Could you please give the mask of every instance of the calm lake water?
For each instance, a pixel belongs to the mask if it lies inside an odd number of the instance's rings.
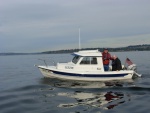
[[[43,76],[34,64],[44,64],[43,62],[37,59],[46,59],[47,63],[52,65],[52,62],[64,62],[71,61],[72,57],[70,54],[59,54],[37,55],[27,55],[5,56],[0,56],[0,113],[148,113],[150,110],[150,104],[149,106],[150,98],[150,51],[144,51],[140,52],[119,52],[111,53],[112,55],[115,54],[120,58],[123,65],[126,57],[129,57],[133,62],[137,64],[138,68],[138,73],[143,74],[142,78],[138,78],[131,81],[102,82],[86,82],[68,81],[64,81],[53,79],[44,78]]]

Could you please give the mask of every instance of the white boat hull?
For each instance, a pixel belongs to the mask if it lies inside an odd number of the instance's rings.
[[[71,80],[86,81],[103,81],[118,80],[132,79],[133,75],[134,75],[134,71],[132,70],[127,70],[115,71],[99,72],[83,71],[65,71],[59,70],[54,66],[48,66],[50,67],[42,66],[38,66],[38,67],[43,75],[45,76],[43,77],[55,78],[60,79]]]

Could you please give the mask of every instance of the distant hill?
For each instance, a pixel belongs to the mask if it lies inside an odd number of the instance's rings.
[[[109,51],[112,52],[127,51],[150,51],[150,44],[145,44],[141,45],[133,45],[125,47],[112,48],[108,48]],[[79,51],[79,49],[67,49],[69,50],[64,50],[50,51],[40,52],[43,54],[50,54],[65,53],[70,53]],[[93,50],[98,49],[99,51],[103,51],[104,48],[84,48],[80,50]]]
[[[150,44],[144,44],[142,45],[132,45],[125,47],[112,48],[108,48],[109,51],[112,52],[118,52],[121,51],[119,52],[123,51],[121,52],[126,51],[150,51]],[[70,53],[79,51],[79,49],[66,49],[68,50],[63,50],[49,51],[42,52],[36,53],[0,53],[0,56],[13,55],[28,55],[43,54],[55,54],[66,53]],[[98,49],[99,51],[103,51],[104,48],[83,48],[80,50],[93,50]]]
[[[0,53],[0,57],[1,56],[14,55],[31,55],[38,54],[42,54],[40,53],[15,53],[9,52],[11,53]]]

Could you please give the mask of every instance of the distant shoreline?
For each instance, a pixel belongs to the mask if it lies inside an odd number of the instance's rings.
[[[150,51],[150,44],[145,44],[141,45],[133,45],[125,47],[111,48],[111,47],[107,49],[111,52],[119,52],[134,51]],[[63,50],[49,51],[40,52],[32,53],[15,53],[11,52],[7,53],[0,53],[0,56],[13,55],[30,55],[45,54],[58,54],[67,53],[71,53],[79,51],[80,50],[78,49],[65,49],[67,50]],[[80,49],[81,50],[93,50],[98,49],[99,51],[103,51],[104,48],[84,48]]]
[[[144,44],[142,45],[133,45],[125,47],[112,48],[108,48],[109,51],[112,52],[118,52],[133,51],[150,51],[150,44]],[[50,54],[65,53],[70,53],[79,51],[79,49],[70,49],[66,50],[62,50],[50,51],[40,52],[43,54]],[[83,48],[80,50],[93,50],[98,49],[99,51],[103,51],[104,48]]]

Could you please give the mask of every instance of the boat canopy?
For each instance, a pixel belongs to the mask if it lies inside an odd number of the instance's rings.
[[[71,55],[80,56],[84,56],[82,57],[87,56],[92,56],[101,57],[102,55],[102,53],[100,51],[96,50],[81,50],[83,51],[75,52]]]

